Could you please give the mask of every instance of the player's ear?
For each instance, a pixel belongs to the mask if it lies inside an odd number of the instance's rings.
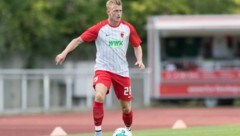
[[[111,9],[109,8],[107,8],[106,12],[108,16],[110,13]]]

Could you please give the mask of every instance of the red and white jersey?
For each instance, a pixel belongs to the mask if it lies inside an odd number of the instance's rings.
[[[84,42],[90,42],[95,40],[96,47],[97,49],[96,60],[95,71],[98,70],[103,70],[118,74],[125,77],[129,77],[129,72],[128,63],[126,57],[129,42],[129,40],[133,47],[137,47],[141,44],[141,40],[138,35],[135,29],[132,25],[125,21],[121,21],[119,25],[117,26],[111,26],[108,22],[108,20],[104,20],[86,30],[80,37],[82,38]]]

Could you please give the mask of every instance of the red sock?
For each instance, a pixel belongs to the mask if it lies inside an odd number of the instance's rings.
[[[95,126],[101,126],[102,122],[104,116],[103,103],[98,102],[94,102],[93,109],[93,114],[94,122]]]
[[[131,127],[133,118],[133,113],[131,110],[128,114],[124,113],[122,113],[122,118],[124,122],[126,127]]]

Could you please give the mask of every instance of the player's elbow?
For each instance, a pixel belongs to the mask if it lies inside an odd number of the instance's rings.
[[[136,46],[133,48],[136,50],[141,50],[142,49],[140,45]]]
[[[78,38],[74,38],[72,41],[77,44],[77,45],[82,43],[84,41],[80,38],[82,37],[76,37]]]

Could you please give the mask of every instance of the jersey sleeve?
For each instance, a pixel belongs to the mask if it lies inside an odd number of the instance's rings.
[[[98,36],[98,32],[97,25],[95,25],[89,28],[84,32],[80,35],[81,39],[85,42],[90,42],[96,40],[97,36]]]
[[[130,24],[127,25],[130,27],[130,35],[129,40],[133,47],[135,47],[139,46],[142,42],[138,34],[137,33],[137,32],[134,27]]]
[[[85,42],[91,42],[97,39],[99,30],[101,29],[101,27],[105,25],[107,21],[105,20],[103,21],[102,21],[93,26],[89,28],[84,32],[80,35],[81,39]]]

